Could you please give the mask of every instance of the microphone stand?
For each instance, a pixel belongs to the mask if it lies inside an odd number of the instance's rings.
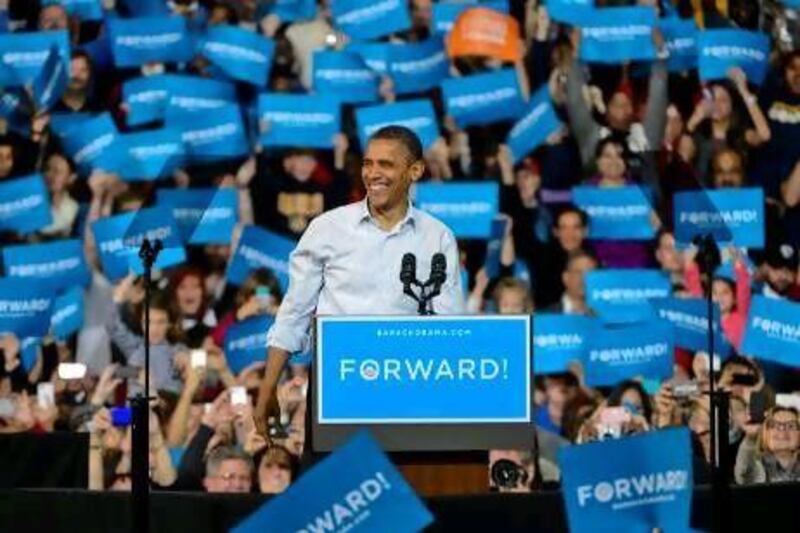
[[[132,487],[132,505],[131,510],[133,514],[131,522],[135,532],[147,533],[150,529],[149,496],[149,419],[150,367],[150,316],[149,309],[151,298],[152,268],[163,246],[160,240],[156,239],[152,242],[145,238],[140,247],[139,254],[144,270],[145,288],[144,311],[144,348],[145,354],[144,369],[145,375],[144,390],[131,399],[132,413],[132,448],[131,465]]]

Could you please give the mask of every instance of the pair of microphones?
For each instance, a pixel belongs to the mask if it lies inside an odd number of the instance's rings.
[[[431,269],[429,279],[423,283],[417,279],[417,263],[416,256],[412,253],[407,253],[402,256],[400,275],[400,280],[403,285],[403,292],[415,300],[418,304],[418,314],[423,315],[434,315],[431,304],[432,299],[441,293],[441,288],[447,277],[446,271],[447,267],[446,256],[442,253],[434,253],[431,260]],[[419,295],[414,291],[414,287],[419,288]]]

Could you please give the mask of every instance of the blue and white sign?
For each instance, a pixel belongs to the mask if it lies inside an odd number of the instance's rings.
[[[498,1],[489,1],[479,2],[475,0],[452,2],[448,1],[432,3],[432,19],[431,28],[434,33],[442,34],[446,34],[451,31],[456,20],[461,13],[467,9],[477,7],[488,8],[508,15],[509,8],[508,1],[504,0]]]
[[[273,41],[251,31],[228,25],[217,25],[209,28],[207,32],[202,38],[198,51],[227,76],[233,79],[249,83],[259,87],[265,87],[268,81],[275,45]]]
[[[228,366],[234,375],[238,374],[247,367],[253,363],[265,360],[267,352],[267,333],[274,321],[274,317],[267,315],[260,315],[232,324],[226,333],[224,341],[224,350]]]
[[[163,119],[169,93],[166,80],[172,75],[155,75],[146,77],[135,78],[125,81],[122,86],[123,101],[127,108],[126,122],[130,126],[136,126]]]
[[[654,212],[649,199],[650,195],[647,188],[634,185],[619,187],[578,186],[572,188],[572,201],[589,215],[589,238],[604,240],[651,240],[655,235],[655,228],[653,224]]]
[[[431,214],[449,227],[457,238],[470,238],[487,239],[490,235],[492,221],[498,213],[499,203],[499,189],[497,183],[489,182],[460,182],[458,183],[420,183],[415,186],[415,202],[417,207]]]
[[[599,325],[595,319],[580,315],[556,314],[535,314],[533,318],[533,367],[535,375],[539,375],[569,371],[569,364],[574,361],[582,362],[586,358],[588,338]]]
[[[546,4],[547,12],[550,17],[553,21],[580,27],[585,21],[591,18],[591,15],[594,11],[594,0],[547,0]]]
[[[107,25],[111,40],[111,47],[115,65],[120,68],[138,67],[148,63],[171,63],[186,62],[192,59],[194,52],[192,41],[187,30],[185,17],[145,17],[129,19],[112,18],[108,20]]]
[[[387,45],[387,55],[388,73],[394,83],[394,91],[399,94],[423,92],[438,86],[449,75],[449,61],[442,40],[437,36],[418,43],[394,44]]]
[[[561,127],[561,123],[556,114],[550,96],[548,87],[545,83],[531,98],[526,111],[510,130],[506,142],[512,153],[512,159],[515,164],[521,160],[529,153],[545,142],[548,136],[555,132]]]
[[[99,115],[87,112],[64,112],[62,113],[52,113],[50,116],[50,128],[54,133],[60,137],[66,136],[72,128],[79,126],[84,121],[98,116]]]
[[[693,191],[676,193],[674,197],[674,212],[675,238],[678,244],[689,245],[696,236],[711,233],[718,242],[751,248],[763,248],[765,240],[764,193],[762,188],[747,188],[743,189],[727,189],[708,191]]]
[[[500,274],[502,246],[509,221],[506,217],[499,216],[492,220],[487,244],[486,257],[484,267],[489,280],[498,278]]]
[[[562,493],[565,501],[570,531],[574,533],[605,531],[689,531],[693,478],[690,434],[688,428],[670,428],[623,438],[560,448],[558,460],[562,474]]]
[[[118,173],[124,181],[150,181],[170,176],[179,168],[183,166],[185,158],[185,149],[180,131],[166,128],[158,130],[150,130],[120,135],[118,139],[123,155],[124,164],[120,165]]]
[[[433,521],[433,517],[373,439],[364,430],[354,436],[351,440],[290,485],[287,491],[270,500],[253,514],[232,529],[232,533],[260,533],[267,530],[292,531],[302,533],[329,531],[373,531],[400,532],[421,531]]]
[[[316,367],[318,372],[318,404],[319,422],[324,424],[379,423],[449,423],[482,422],[486,423],[527,422],[531,421],[530,316],[494,316],[476,317],[317,317]]]
[[[754,296],[749,311],[741,352],[746,355],[783,364],[795,368],[800,367],[800,304],[781,299],[773,299],[761,296]]]
[[[44,32],[14,33],[0,34],[0,87],[7,87],[27,84],[38,78],[50,54],[51,47],[56,46],[64,63],[69,65],[70,49],[67,31],[46,31]]]
[[[664,298],[671,295],[671,282],[663,272],[653,269],[604,269],[590,271],[585,274],[586,296],[589,307],[596,311],[604,322],[634,322],[651,318],[654,314],[647,301],[653,298]]]
[[[460,127],[484,124],[519,118],[525,112],[526,104],[522,96],[516,70],[509,68],[498,71],[444,80],[442,84],[442,93],[444,102],[448,115],[452,116]]]
[[[188,159],[193,162],[205,162],[246,156],[249,152],[250,148],[239,105],[229,104],[207,113],[198,113],[186,111],[175,108],[168,108],[166,125],[181,131],[181,137],[186,149]]]
[[[333,0],[331,7],[334,25],[354,40],[369,40],[406,30],[411,28],[411,19],[408,2],[404,0]]]
[[[75,288],[68,291],[56,298],[53,306],[50,323],[50,330],[52,335],[59,340],[65,340],[72,334],[77,332],[82,328],[84,320],[84,305],[83,290],[79,288]]]
[[[75,239],[28,245],[8,246],[2,249],[3,266],[5,275],[10,278],[18,278],[21,283],[29,282],[37,285],[41,285],[55,292],[77,285],[86,286],[90,278],[90,273],[85,261],[82,241]]]
[[[170,12],[166,2],[162,0],[121,0],[127,9],[128,12],[134,17],[140,17],[162,15],[168,15]]]
[[[118,170],[123,152],[116,126],[109,113],[106,112],[96,117],[81,121],[79,128],[71,128],[62,139],[65,149],[77,166],[81,173],[88,174],[93,170],[100,169],[111,172]]]
[[[342,103],[366,103],[375,102],[378,98],[379,77],[364,62],[360,55],[346,51],[318,50],[313,53],[313,88],[316,93],[334,96]]]
[[[67,87],[68,79],[68,67],[63,58],[61,57],[59,48],[55,44],[51,46],[49,55],[42,68],[38,76],[34,81],[32,87],[32,94],[35,105],[39,111],[48,109],[56,103],[61,97]]]
[[[103,10],[101,0],[47,0],[44,5],[58,4],[62,5],[70,16],[74,16],[83,21],[98,21],[103,19]]]
[[[182,240],[188,244],[230,244],[233,231],[238,219],[238,192],[232,188],[193,189],[158,189],[157,194],[157,204],[162,205],[170,209],[181,233]]]
[[[24,235],[38,230],[51,224],[52,218],[50,207],[49,195],[41,175],[37,174],[0,182],[0,230],[7,231],[13,231]]]
[[[766,34],[735,29],[707,30],[700,32],[697,39],[699,76],[701,80],[727,79],[729,69],[736,66],[740,67],[746,74],[748,81],[759,85],[763,80],[767,71],[770,52],[770,45],[769,38]]]
[[[367,142],[370,136],[378,130],[388,125],[397,125],[409,128],[419,137],[424,149],[428,150],[440,136],[440,131],[432,103],[426,99],[419,99],[366,107],[356,109],[356,121],[362,150],[366,150]]]
[[[284,291],[288,288],[289,264],[289,256],[296,246],[296,242],[253,225],[249,225],[244,228],[228,269],[227,276],[228,282],[234,285],[241,285],[252,271],[261,268],[270,269],[277,277]]]
[[[580,56],[582,60],[589,62],[615,64],[631,61],[650,60],[657,58],[652,33],[658,17],[654,7],[614,7],[595,9],[586,14],[586,20],[580,23],[581,33]]]
[[[238,98],[236,92],[236,86],[232,83],[226,81],[179,75],[169,75],[166,80],[166,85],[168,90],[167,113],[175,110],[204,113],[238,103]]]
[[[673,72],[678,72],[696,68],[698,59],[697,44],[697,38],[699,31],[693,19],[683,19],[676,17],[671,17],[658,20],[658,26],[662,33],[669,55],[667,62],[668,69]]]
[[[265,5],[266,13],[275,15],[279,18],[281,22],[293,22],[299,20],[306,20],[313,19],[317,13],[317,4],[316,0],[276,0]]]
[[[0,333],[14,333],[18,338],[29,337],[42,337],[47,334],[49,329],[53,295],[49,289],[39,284],[33,283],[20,283],[19,280],[8,278],[0,278]]]
[[[707,302],[702,298],[670,298],[656,298],[649,300],[650,305],[655,309],[656,316],[671,323],[674,327],[675,335],[674,342],[677,347],[692,351],[708,351],[708,319]],[[718,305],[714,304],[713,328],[715,333],[714,346],[715,355],[725,358],[730,354],[731,347],[725,339],[720,326]]]
[[[623,326],[596,328],[588,338],[586,356],[584,360],[585,377],[587,386],[613,386],[624,380],[639,377],[651,379],[666,379],[673,375],[673,340],[675,333],[670,323],[659,319],[649,321]]]
[[[340,103],[338,99],[321,95],[287,94],[270,93],[260,95],[258,101],[259,126],[261,130],[260,142],[263,146],[306,147],[327,149],[333,147],[334,136],[341,131]]]

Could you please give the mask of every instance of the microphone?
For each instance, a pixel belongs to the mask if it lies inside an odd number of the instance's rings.
[[[416,278],[416,258],[414,254],[411,253],[407,253],[403,255],[401,262],[400,280],[406,288],[413,284]]]
[[[446,271],[447,266],[446,257],[443,253],[435,253],[432,258],[431,265],[430,283],[434,286],[434,291],[438,290],[445,281],[447,276]]]

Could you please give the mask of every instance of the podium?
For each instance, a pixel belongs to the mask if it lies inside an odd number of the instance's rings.
[[[531,449],[535,431],[532,418],[531,317],[527,315],[474,316],[360,316],[316,317],[315,371],[312,376],[310,444],[314,452],[329,452],[345,442],[355,431],[368,429],[415,489],[424,496],[482,493],[489,491],[488,449]]]

